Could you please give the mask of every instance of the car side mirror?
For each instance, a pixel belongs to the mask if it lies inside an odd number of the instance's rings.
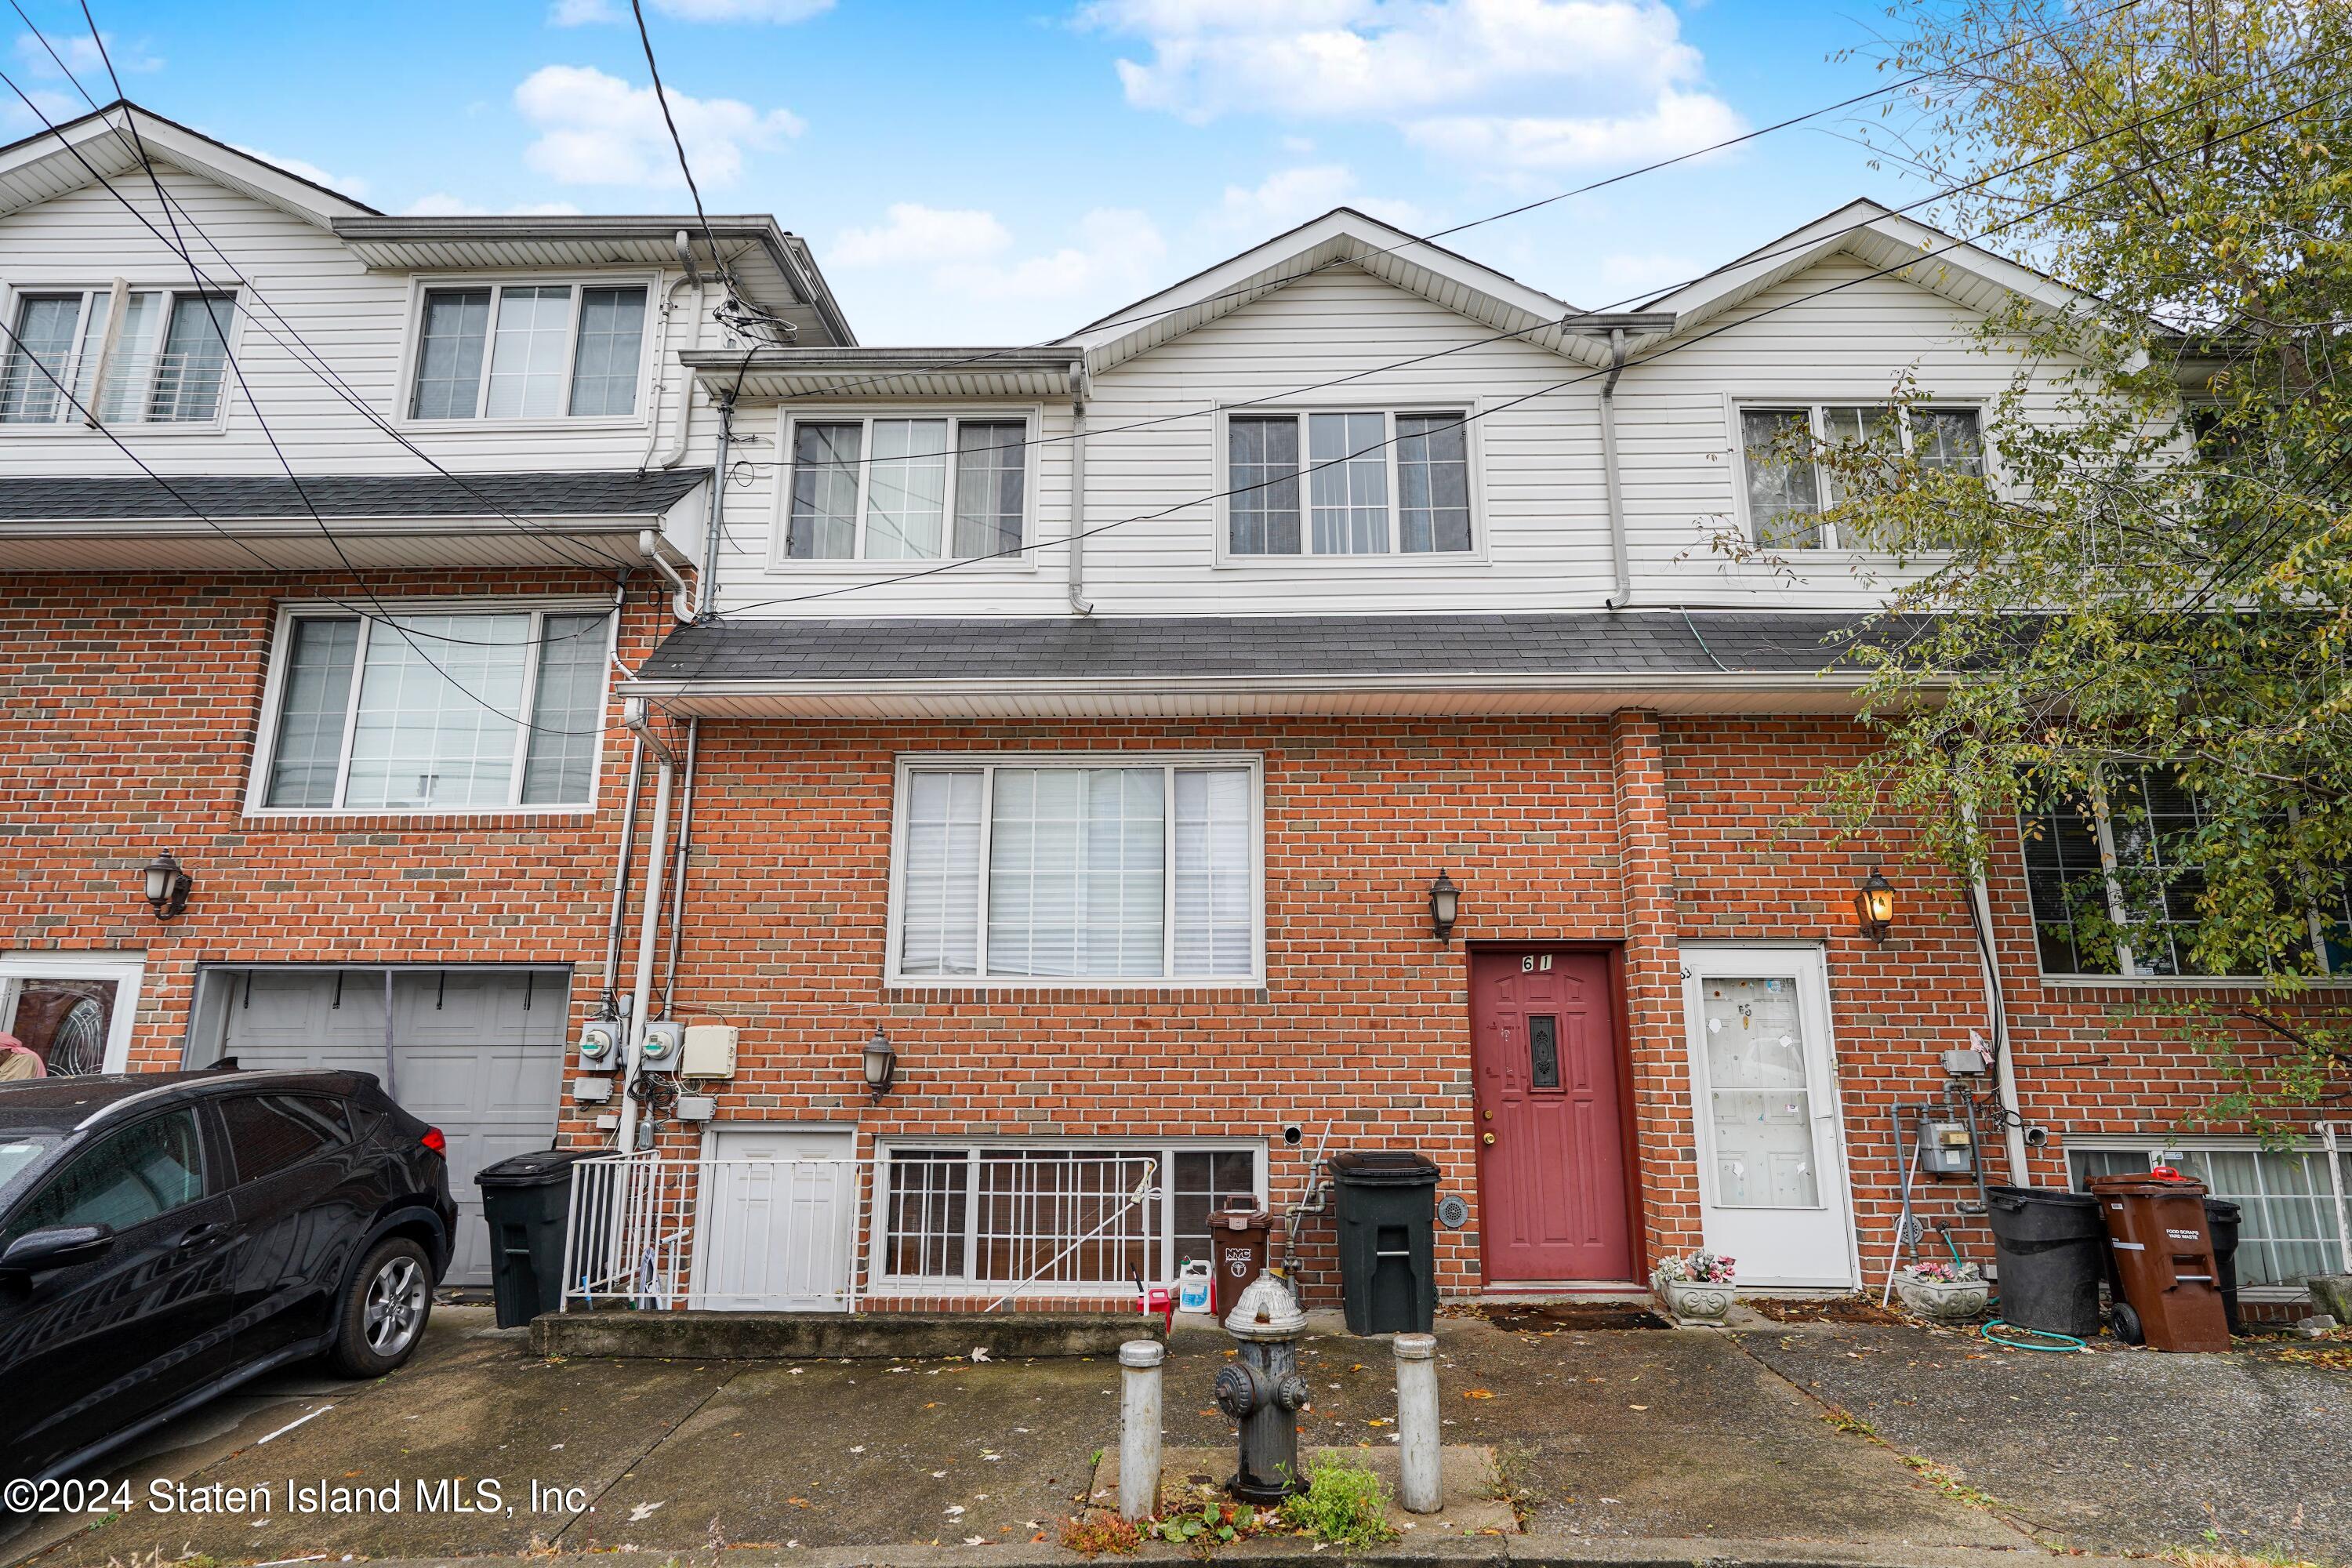
[[[49,1227],[30,1232],[16,1238],[0,1255],[0,1274],[26,1275],[73,1266],[103,1257],[115,1244],[115,1231],[103,1224]]]

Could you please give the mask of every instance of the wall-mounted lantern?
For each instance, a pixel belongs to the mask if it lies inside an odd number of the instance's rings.
[[[143,890],[159,921],[168,921],[183,913],[193,885],[193,879],[168,850],[159,853],[143,869]]]
[[[1457,919],[1460,890],[1444,869],[1430,887],[1429,901],[1433,932],[1442,942],[1449,942]]]
[[[896,1053],[883,1027],[877,1025],[872,1037],[862,1049],[863,1076],[876,1103],[879,1103],[895,1081]]]
[[[1890,931],[1895,913],[1895,889],[1874,868],[1856,893],[1855,905],[1861,934],[1874,944],[1883,944]]]

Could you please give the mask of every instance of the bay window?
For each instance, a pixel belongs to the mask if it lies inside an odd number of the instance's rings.
[[[1466,553],[1473,549],[1467,409],[1412,412],[1349,411],[1232,414],[1226,420],[1226,552],[1232,557]]]
[[[1030,426],[1024,418],[988,416],[799,419],[792,422],[783,557],[788,560],[974,559],[1018,552],[1024,540]]]
[[[636,413],[648,293],[646,284],[533,282],[426,289],[422,300],[408,413],[413,420],[518,419],[633,416]]]
[[[604,702],[611,616],[609,607],[578,606],[404,612],[383,619],[337,610],[289,612],[281,629],[272,679],[273,699],[253,797],[257,808],[273,811],[411,811],[586,806],[590,802]]]
[[[236,318],[235,296],[194,290],[118,289],[25,292],[16,299],[15,335],[0,374],[0,425],[54,424],[94,415],[104,426],[211,424],[220,416]]]
[[[1062,981],[1249,983],[1258,965],[1259,846],[1257,765],[1254,758],[1150,762],[1023,760],[908,763],[900,767],[895,826],[891,972],[907,984],[950,984],[959,980],[1020,984]]]
[[[1839,494],[1839,479],[1822,455],[1832,447],[1855,447],[1886,453],[1891,462],[1907,456],[1921,468],[1985,477],[1987,472],[1978,410],[1971,407],[1899,407],[1888,405],[1793,404],[1743,406],[1738,411],[1749,522],[1757,544],[1767,549],[1869,549],[1868,541],[1842,536],[1836,521],[1822,514],[1849,498]]]

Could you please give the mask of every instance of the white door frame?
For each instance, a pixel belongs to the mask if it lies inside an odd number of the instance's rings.
[[[1752,972],[1758,962],[1787,963],[1794,970],[1801,1004],[1817,1022],[1825,1068],[1820,1089],[1826,1105],[1813,1109],[1815,1138],[1828,1140],[1826,1152],[1817,1142],[1815,1161],[1835,1181],[1835,1194],[1824,1194],[1824,1207],[1841,1213],[1845,1279],[1818,1283],[1820,1289],[1852,1289],[1861,1281],[1857,1233],[1825,943],[1803,941],[1687,942],[1680,944],[1680,963],[1684,984],[1684,1028],[1698,1173],[1702,1227],[1709,1209],[1722,1206],[1715,1199],[1717,1173],[1713,1118],[1707,1112],[1708,1076],[1703,1045],[1701,986],[1706,979]],[[1815,1281],[1797,1281],[1802,1288],[1814,1288]]]
[[[749,1119],[734,1120],[715,1119],[703,1124],[699,1141],[694,1236],[696,1243],[688,1274],[689,1297],[699,1298],[710,1288],[710,1257],[702,1243],[710,1216],[709,1204],[715,1181],[715,1162],[721,1160],[718,1140],[729,1134],[839,1137],[846,1142],[845,1158],[856,1160],[859,1131],[856,1123]],[[861,1233],[856,1171],[853,1165],[845,1226],[852,1247],[838,1308],[802,1308],[786,1310],[854,1311],[858,1295],[856,1241]],[[716,1310],[754,1310],[740,1307]]]
[[[145,959],[144,952],[113,951],[48,951],[17,950],[0,952],[0,1001],[6,1002],[0,1014],[12,1017],[21,982],[38,979],[99,979],[117,982],[117,990],[103,1060],[103,1072],[119,1073],[127,1071]]]

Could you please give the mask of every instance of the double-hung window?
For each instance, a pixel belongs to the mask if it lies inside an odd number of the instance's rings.
[[[236,317],[234,295],[191,290],[118,289],[28,292],[17,296],[14,336],[0,373],[0,425],[53,424],[93,415],[107,426],[212,424],[220,415]]]
[[[1987,472],[1978,410],[1971,407],[1899,407],[1884,405],[1811,404],[1741,406],[1738,413],[1749,521],[1758,545],[1767,549],[1869,549],[1868,541],[1842,537],[1835,520],[1822,514],[1849,498],[1840,494],[1838,478],[1825,459],[1829,447],[1853,447],[1885,452],[1890,462],[1899,462],[1906,454],[1919,467],[1983,478]]]
[[[1231,414],[1225,423],[1226,553],[1232,557],[1468,553],[1474,549],[1467,409]]]
[[[991,416],[884,416],[795,420],[791,426],[791,460],[783,556],[788,560],[974,559],[1018,554],[1024,540],[1029,423],[1023,417]]]
[[[609,608],[583,606],[399,613],[384,617],[331,609],[293,611],[283,623],[273,679],[274,700],[253,799],[261,810],[401,812],[524,807],[582,807],[590,804],[604,701],[611,617]]]
[[[415,420],[521,419],[632,416],[636,413],[648,293],[644,283],[530,282],[426,289],[422,300],[408,414]]]
[[[2235,1264],[2240,1288],[2256,1292],[2299,1290],[2309,1275],[2339,1273],[2347,1268],[2335,1222],[2335,1195],[2340,1184],[2352,1184],[2352,1151],[2339,1152],[2335,1173],[2323,1148],[2263,1148],[2252,1139],[2207,1139],[2182,1144],[2106,1136],[2072,1135],[2067,1149],[2070,1174],[2079,1190],[2094,1176],[2144,1173],[2156,1164],[2166,1164],[2207,1185],[2212,1196],[2241,1205],[2240,1238]]]
[[[1061,981],[1252,984],[1258,973],[1260,846],[1258,770],[1255,758],[1149,761],[1025,759],[903,763],[898,775],[891,973],[907,984]]]

